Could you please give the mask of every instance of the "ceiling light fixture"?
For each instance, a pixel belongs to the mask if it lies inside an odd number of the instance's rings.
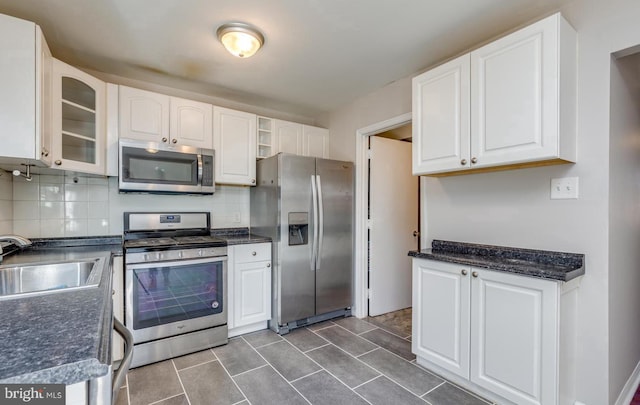
[[[258,30],[247,24],[235,22],[221,25],[217,30],[217,34],[218,38],[227,50],[233,55],[242,58],[247,58],[252,56],[261,48],[264,43],[264,37]]]

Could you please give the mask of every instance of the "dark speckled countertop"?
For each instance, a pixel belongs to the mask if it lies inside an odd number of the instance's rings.
[[[222,239],[226,240],[228,245],[248,244],[257,243],[268,243],[272,242],[271,238],[257,235],[250,233],[249,228],[221,228],[217,229],[211,229],[211,235]]]
[[[34,240],[33,246],[5,256],[0,266],[101,257],[106,260],[99,286],[32,296],[4,299],[0,301],[0,360],[0,383],[58,383],[71,384],[105,375],[110,369],[110,344],[112,325],[112,286],[110,262],[112,255],[122,255],[120,236],[94,238],[64,238]]]
[[[568,281],[585,274],[584,258],[582,254],[515,248],[438,240],[433,240],[432,248],[419,251],[410,251],[409,256],[476,267],[553,280]]]

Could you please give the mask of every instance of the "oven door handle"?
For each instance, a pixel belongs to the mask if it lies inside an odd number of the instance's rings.
[[[222,256],[220,257],[213,257],[197,259],[191,259],[172,261],[160,261],[128,264],[125,265],[126,271],[141,269],[147,269],[152,268],[174,266],[179,267],[183,267],[188,266],[193,264],[212,263],[223,262],[228,261],[228,256]]]

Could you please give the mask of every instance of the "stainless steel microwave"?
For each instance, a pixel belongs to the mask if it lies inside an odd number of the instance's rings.
[[[183,194],[213,194],[215,190],[214,175],[214,150],[187,146],[175,146],[143,141],[126,139],[119,139],[119,191],[124,192],[137,192]]]

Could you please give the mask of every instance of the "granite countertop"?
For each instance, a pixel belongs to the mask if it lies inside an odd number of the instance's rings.
[[[223,228],[219,229],[211,229],[211,235],[217,237],[226,241],[228,245],[248,244],[257,243],[268,243],[272,242],[272,238],[253,234],[249,230],[248,228]]]
[[[416,251],[410,251],[409,256],[476,267],[553,280],[568,281],[585,274],[584,255],[582,254],[537,250],[477,244],[438,240],[433,240],[431,249]]]
[[[41,262],[72,260],[88,258],[104,258],[105,266],[98,286],[33,296],[11,298],[0,301],[0,342],[0,383],[58,383],[71,384],[105,375],[110,371],[111,356],[110,343],[112,327],[112,274],[110,265],[112,254],[122,254],[120,237],[96,238],[86,238],[34,240],[31,247],[14,252],[9,256],[5,256],[0,266]]]

